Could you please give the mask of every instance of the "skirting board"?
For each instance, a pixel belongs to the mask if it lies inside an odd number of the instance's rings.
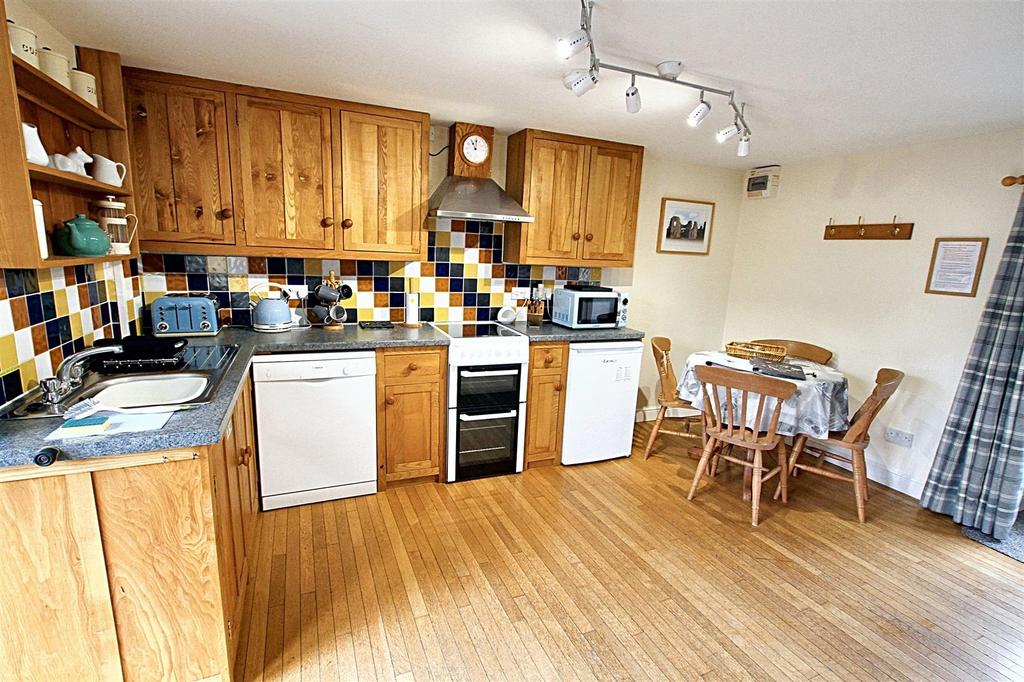
[[[926,481],[903,475],[888,469],[882,461],[874,457],[869,449],[865,454],[868,476],[870,480],[919,500]],[[635,421],[639,422],[652,421],[656,420],[659,409],[658,405],[637,409]],[[668,412],[668,417],[681,417],[696,413],[696,411],[681,409],[673,409]],[[849,469],[849,465],[832,461],[838,466]]]

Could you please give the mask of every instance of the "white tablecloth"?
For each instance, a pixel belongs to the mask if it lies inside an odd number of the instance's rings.
[[[849,427],[848,398],[848,383],[846,377],[836,369],[798,358],[786,358],[787,362],[800,365],[808,378],[803,381],[784,379],[797,385],[797,392],[783,403],[777,433],[784,435],[795,435],[801,433],[817,438],[827,437],[830,431],[841,431]],[[703,395],[694,368],[703,364],[714,364],[739,370],[752,371],[749,361],[730,356],[722,351],[699,351],[690,355],[678,385],[678,394],[681,399],[689,401],[698,409],[703,409]],[[750,394],[747,428],[765,430],[774,402],[767,403],[762,425],[755,425],[756,411],[756,394]],[[734,414],[741,414],[737,403]],[[738,403],[738,391],[735,398]]]

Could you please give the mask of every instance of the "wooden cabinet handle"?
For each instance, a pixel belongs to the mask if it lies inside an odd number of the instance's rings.
[[[245,446],[239,453],[239,459],[238,464],[242,466],[248,466],[249,461],[251,461],[251,446]]]
[[[219,219],[224,220],[231,219],[233,216],[233,211],[229,206],[220,210],[218,214]]]
[[[136,109],[135,115],[140,118],[148,118],[148,112],[144,105],[139,104]]]
[[[576,241],[580,240],[581,236],[581,234],[577,232],[572,235],[572,239],[575,241]]]
[[[387,405],[394,405],[395,403],[395,398],[392,396],[388,396],[385,401]]]
[[[553,356],[549,353],[545,355],[544,362],[545,364],[549,364],[553,362]]]
[[[555,383],[554,389],[556,392],[560,392],[562,389],[562,385],[561,383],[557,383],[556,385]]]
[[[194,214],[196,219],[197,219],[201,218],[204,213],[204,210],[202,206],[196,206],[194,209]]]
[[[322,227],[328,228],[334,226],[334,221],[332,217],[324,217],[321,221]]]
[[[348,229],[352,227],[354,222],[350,219],[347,218],[342,221],[341,225],[343,229]]]
[[[418,367],[417,363],[413,362],[408,364],[408,368],[410,371],[414,371],[418,369]]]
[[[592,234],[587,234],[585,238],[587,242],[593,241],[594,237],[595,236],[591,233]]]

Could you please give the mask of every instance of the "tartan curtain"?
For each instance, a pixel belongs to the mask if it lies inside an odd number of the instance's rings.
[[[1023,192],[1012,229],[953,402],[921,500],[922,507],[951,516],[957,523],[978,529],[1001,540],[1005,538],[1018,516],[1024,487],[1024,352],[1024,196]]]

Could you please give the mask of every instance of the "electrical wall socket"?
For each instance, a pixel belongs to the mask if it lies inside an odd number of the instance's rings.
[[[914,434],[909,432],[903,431],[890,427],[885,429],[884,437],[886,441],[898,446],[908,448],[912,447],[914,439]]]
[[[518,300],[522,299],[523,300],[530,298],[530,287],[513,287],[511,291],[512,298]]]

